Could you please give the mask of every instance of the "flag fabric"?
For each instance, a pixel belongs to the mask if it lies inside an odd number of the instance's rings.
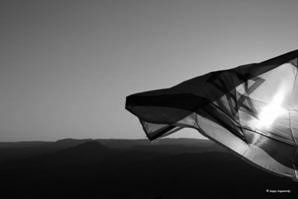
[[[138,117],[147,136],[150,140],[164,137],[186,127],[193,128],[206,137],[227,148],[252,164],[272,173],[292,178],[294,180],[298,180],[298,152],[297,148],[298,136],[298,90],[297,71],[298,49],[271,59],[258,63],[249,64],[226,70],[212,72],[191,79],[169,88],[138,93],[126,97],[126,109]]]

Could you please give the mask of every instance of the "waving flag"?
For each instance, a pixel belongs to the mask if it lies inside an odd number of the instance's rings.
[[[298,152],[297,148],[298,136],[298,93],[297,68],[298,50],[296,50],[260,63],[247,64],[232,69],[212,72],[183,82],[170,88],[139,93],[128,96],[126,100],[126,109],[138,117],[148,138],[152,140],[166,136],[186,127],[197,129],[201,134],[231,150],[244,159],[268,171],[297,180],[298,176]]]

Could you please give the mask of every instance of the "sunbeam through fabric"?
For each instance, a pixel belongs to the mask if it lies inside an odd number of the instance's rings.
[[[231,69],[213,72],[188,80],[169,88],[144,92],[131,95],[126,98],[126,109],[138,117],[147,136],[151,140],[166,136],[186,127],[193,128],[205,136],[229,149],[254,165],[276,174],[298,180],[298,152],[297,148],[298,136],[298,94],[297,69],[298,50],[296,50],[262,62],[244,65]]]

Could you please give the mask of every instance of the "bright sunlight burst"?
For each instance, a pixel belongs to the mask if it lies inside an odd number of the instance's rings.
[[[270,128],[273,123],[277,118],[287,114],[287,110],[286,109],[282,107],[283,102],[286,96],[286,89],[282,88],[280,88],[276,94],[273,97],[271,102],[263,108],[258,116],[259,119],[255,120],[254,123],[255,127],[258,129]]]

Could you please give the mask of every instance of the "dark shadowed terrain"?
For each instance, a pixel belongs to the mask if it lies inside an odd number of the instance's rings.
[[[179,198],[230,198],[234,196],[241,196],[241,198],[292,198],[298,196],[298,184],[289,179],[271,175],[252,166],[230,152],[208,140],[182,139],[166,139],[151,143],[146,140],[93,140],[89,139],[83,140],[65,139],[54,142],[30,142],[0,143],[0,164],[1,196],[36,198],[71,198],[75,197],[88,198],[144,198],[148,199]],[[290,193],[269,193],[275,190],[290,191]]]

